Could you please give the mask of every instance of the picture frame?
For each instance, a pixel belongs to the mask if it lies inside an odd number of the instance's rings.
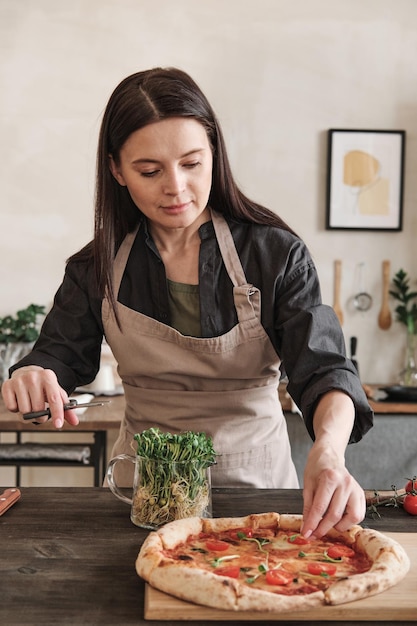
[[[401,231],[403,219],[404,166],[406,134],[404,130],[369,130],[347,129],[328,129],[327,187],[326,210],[326,230],[344,230]]]

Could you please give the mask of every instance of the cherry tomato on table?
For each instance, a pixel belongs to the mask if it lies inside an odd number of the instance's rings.
[[[406,512],[412,515],[417,515],[417,495],[407,494],[404,498],[403,502],[403,506]]]
[[[410,493],[414,491],[417,495],[417,478],[413,478],[408,481],[405,487],[405,491],[408,493]]]

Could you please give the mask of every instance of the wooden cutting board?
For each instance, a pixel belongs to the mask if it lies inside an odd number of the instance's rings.
[[[167,621],[174,620],[181,621],[200,620],[211,621],[252,621],[256,620],[283,621],[322,621],[341,620],[383,621],[392,620],[401,621],[417,619],[417,535],[412,533],[387,533],[386,535],[399,542],[405,549],[411,560],[411,567],[409,573],[400,583],[384,592],[361,600],[337,606],[325,606],[310,610],[287,613],[269,613],[225,611],[183,601],[159,591],[146,584],[145,593],[145,619]]]

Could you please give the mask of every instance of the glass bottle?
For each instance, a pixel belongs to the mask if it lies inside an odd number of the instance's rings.
[[[406,351],[405,368],[399,373],[399,384],[408,387],[417,387],[417,369],[416,365],[417,361],[417,335],[414,331],[414,327],[407,329]]]

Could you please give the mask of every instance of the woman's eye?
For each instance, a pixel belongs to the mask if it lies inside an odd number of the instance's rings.
[[[200,162],[196,161],[196,162],[189,163],[185,163],[184,166],[185,167],[191,169],[192,169],[200,165]]]
[[[158,170],[154,170],[152,171],[140,172],[141,176],[145,177],[149,177],[150,178],[154,176],[158,173]]]

